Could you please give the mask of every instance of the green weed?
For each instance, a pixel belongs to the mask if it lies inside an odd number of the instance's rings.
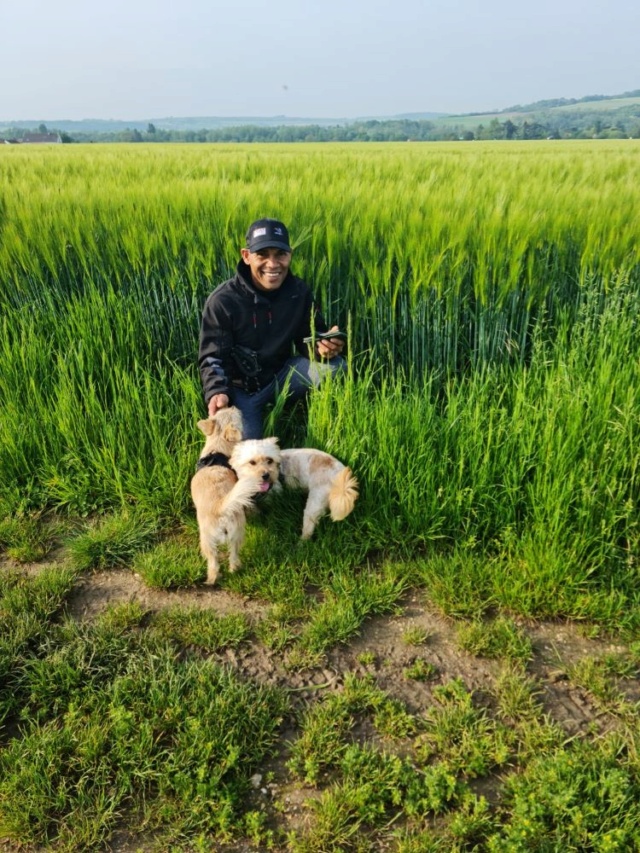
[[[505,821],[503,827],[488,838],[487,849],[491,851],[510,851],[516,849],[553,849],[595,851],[631,850],[637,846],[640,839],[640,822],[638,778],[637,768],[620,750],[620,744],[615,737],[608,737],[597,745],[577,741],[569,749],[552,753],[533,760],[523,773],[509,777],[506,783]]]
[[[405,644],[410,646],[415,645],[421,645],[426,643],[429,638],[429,632],[417,626],[411,626],[403,632],[402,640]]]
[[[620,687],[620,682],[625,679],[637,678],[638,672],[638,660],[633,655],[625,654],[610,654],[596,658],[587,656],[569,667],[567,673],[571,680],[589,692],[597,706],[604,711],[633,720],[637,717],[638,704],[628,701]]]
[[[486,711],[473,705],[472,696],[459,681],[453,681],[448,684],[434,689],[434,697],[439,703],[425,713],[424,729],[416,739],[416,751],[420,760],[425,763],[436,757],[454,774],[462,774],[467,778],[484,775],[493,768],[505,765],[510,755],[512,738],[505,727],[491,720]]]
[[[407,679],[418,681],[427,681],[432,680],[437,676],[438,672],[437,667],[423,658],[416,658],[410,665],[404,668],[403,673]]]
[[[472,654],[489,658],[501,658],[524,661],[529,660],[532,655],[532,647],[531,642],[527,636],[511,619],[504,617],[499,617],[491,621],[473,622],[460,624],[457,629],[457,638],[461,648]]]

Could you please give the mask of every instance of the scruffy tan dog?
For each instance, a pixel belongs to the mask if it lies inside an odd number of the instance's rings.
[[[251,506],[253,497],[261,490],[261,478],[257,472],[254,476],[245,475],[239,480],[229,462],[229,458],[234,448],[242,437],[243,422],[240,410],[235,407],[229,407],[218,410],[214,417],[199,421],[197,425],[206,437],[205,444],[199,459],[196,473],[191,480],[191,492],[199,526],[201,551],[207,562],[208,568],[206,584],[215,584],[220,568],[219,547],[227,543],[229,552],[228,561],[230,571],[235,571],[240,565],[239,552],[244,540],[245,530],[245,510]]]
[[[308,496],[303,516],[302,539],[310,539],[320,517],[328,511],[333,521],[340,521],[347,517],[353,509],[358,495],[358,483],[350,468],[328,453],[313,448],[295,448],[281,451],[280,464],[281,475],[286,486],[308,490]]]

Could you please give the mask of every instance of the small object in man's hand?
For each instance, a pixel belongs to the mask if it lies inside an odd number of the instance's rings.
[[[307,344],[324,340],[338,339],[343,341],[347,341],[347,335],[344,331],[334,330],[323,333],[318,332],[314,335],[303,338],[303,342]]]

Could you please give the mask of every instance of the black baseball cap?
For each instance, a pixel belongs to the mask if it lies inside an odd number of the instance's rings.
[[[247,248],[251,252],[255,252],[265,248],[279,248],[291,253],[291,248],[289,244],[289,235],[286,226],[281,222],[275,219],[267,218],[263,218],[252,223],[247,232],[246,237]]]

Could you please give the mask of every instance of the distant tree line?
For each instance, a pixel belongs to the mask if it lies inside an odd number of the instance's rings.
[[[489,122],[471,123],[468,116],[458,122],[401,119],[385,120],[368,120],[333,126],[309,125],[253,125],[195,130],[165,130],[150,123],[145,131],[134,129],[111,132],[60,133],[63,142],[178,142],[182,143],[231,142],[245,143],[256,142],[362,142],[508,140],[549,139],[626,138],[640,138],[640,103],[609,112],[600,110],[532,111],[520,120],[492,118]],[[11,138],[18,141],[29,132],[19,128],[13,128],[0,134],[0,138]],[[540,102],[552,109],[556,102]]]

